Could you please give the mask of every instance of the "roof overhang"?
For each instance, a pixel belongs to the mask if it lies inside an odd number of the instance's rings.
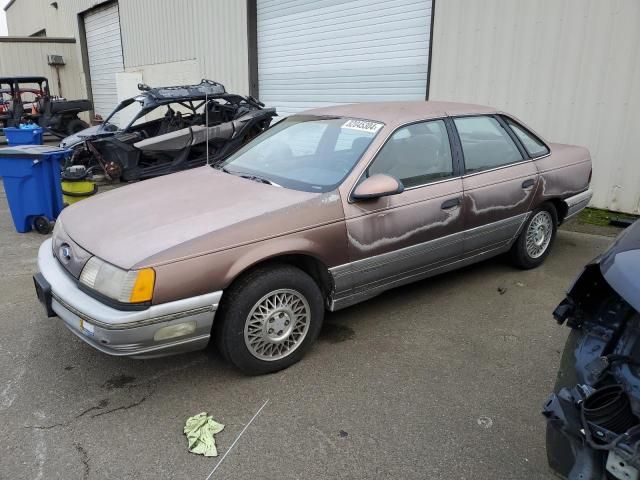
[[[66,43],[76,43],[76,39],[72,37],[38,37],[16,36],[0,36],[0,43]]]
[[[4,11],[6,11],[12,6],[15,1],[16,0],[9,0],[9,2],[3,7]]]

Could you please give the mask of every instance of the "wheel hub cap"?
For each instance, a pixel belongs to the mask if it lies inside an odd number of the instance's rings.
[[[281,359],[289,355],[298,348],[306,336],[310,322],[310,307],[305,297],[300,293],[291,289],[280,289],[269,293],[258,300],[251,310],[245,323],[244,336],[245,344],[252,355],[261,360],[272,361]]]
[[[549,246],[553,230],[553,220],[549,212],[543,210],[535,214],[528,226],[526,233],[526,250],[528,255],[532,258],[538,258],[543,255]]]
[[[277,311],[270,315],[264,328],[267,330],[266,334],[271,341],[276,342],[280,342],[286,339],[291,334],[294,324],[291,320],[294,312],[281,311]]]

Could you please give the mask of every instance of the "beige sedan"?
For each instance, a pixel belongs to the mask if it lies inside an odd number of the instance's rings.
[[[145,358],[205,348],[213,337],[224,357],[246,373],[258,374],[279,370],[299,360],[314,342],[321,328],[324,312],[350,306],[393,288],[507,252],[519,268],[538,266],[550,252],[558,224],[580,211],[590,200],[591,159],[588,151],[581,147],[549,143],[512,116],[488,107],[450,103],[407,102],[345,105],[309,111],[281,121],[222,162],[134,184],[96,196],[65,209],[56,223],[54,235],[40,248],[35,286],[49,316],[58,316],[70,331],[92,346],[108,354]]]

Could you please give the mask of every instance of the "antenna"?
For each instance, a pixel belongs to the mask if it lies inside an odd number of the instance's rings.
[[[206,164],[208,167],[209,163],[209,134],[208,115],[209,111],[208,106],[208,92],[209,91],[205,92],[205,118],[206,140]]]

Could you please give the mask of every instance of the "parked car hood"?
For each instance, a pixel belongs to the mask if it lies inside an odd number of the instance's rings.
[[[640,311],[640,269],[640,219],[626,229],[616,240],[608,250],[604,252],[600,258],[600,265],[601,273],[612,288],[637,311]]]
[[[331,192],[323,194],[303,192],[257,182],[229,174],[205,166],[115,189],[75,204],[65,209],[59,218],[65,233],[82,248],[110,263],[126,269],[157,265],[231,248],[295,231],[344,219],[344,215],[338,192]]]

